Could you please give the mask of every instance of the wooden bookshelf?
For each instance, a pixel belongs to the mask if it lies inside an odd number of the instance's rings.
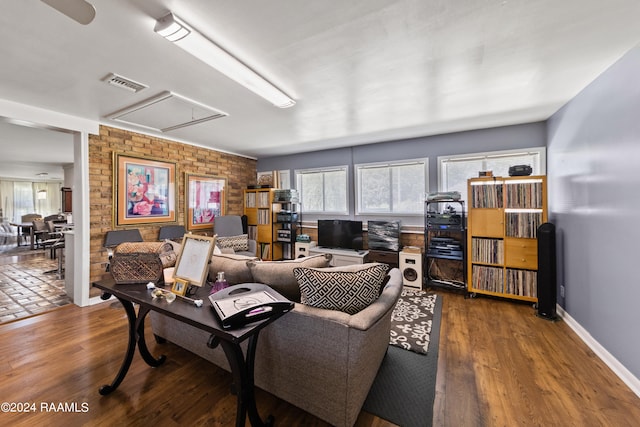
[[[468,259],[468,291],[473,294],[477,293],[528,301],[537,302],[537,228],[547,221],[546,176],[524,176],[522,177],[498,177],[476,178],[468,180],[469,204],[467,242],[470,251]]]
[[[247,217],[249,239],[255,240],[257,244],[257,251],[256,255],[263,260],[282,259],[282,249],[280,245],[274,245],[273,238],[273,194],[274,190],[270,188],[261,188],[259,189],[248,189],[244,190],[244,213]]]

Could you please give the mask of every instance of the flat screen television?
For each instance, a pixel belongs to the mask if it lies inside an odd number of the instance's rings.
[[[400,241],[400,221],[368,221],[367,225],[368,231],[367,233],[368,237],[368,249],[394,251],[399,251]]]
[[[322,247],[344,249],[359,250],[363,250],[363,234],[362,221],[340,220],[318,220],[318,245]]]

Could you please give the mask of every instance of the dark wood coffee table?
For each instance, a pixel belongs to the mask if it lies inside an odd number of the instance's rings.
[[[253,368],[257,343],[260,330],[286,313],[276,313],[270,317],[240,328],[232,329],[224,329],[212,309],[208,296],[208,288],[200,288],[194,298],[203,300],[203,307],[196,307],[193,302],[178,298],[170,304],[163,298],[153,298],[146,284],[116,284],[111,277],[93,283],[93,286],[102,290],[102,299],[108,299],[113,295],[121,302],[127,314],[129,339],[125,357],[119,371],[111,384],[100,386],[99,393],[106,396],[118,387],[128,372],[137,345],[139,352],[145,362],[152,367],[157,367],[163,364],[166,358],[163,354],[157,359],[151,354],[145,341],[144,329],[145,316],[152,310],[210,333],[207,345],[212,349],[221,344],[231,368],[237,399],[236,426],[244,426],[247,414],[252,426],[273,425],[273,417],[269,416],[266,422],[262,421],[257,411],[254,392]],[[246,355],[244,356],[240,343],[249,339]],[[138,304],[139,308],[137,314],[133,304]],[[277,293],[267,287],[270,292]]]

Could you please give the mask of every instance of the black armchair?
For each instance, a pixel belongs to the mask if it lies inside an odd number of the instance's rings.
[[[108,231],[105,237],[105,241],[103,247],[107,250],[108,256],[108,260],[105,271],[109,271],[110,261],[112,258],[115,247],[121,243],[128,242],[142,242],[143,240],[139,230],[137,229],[129,229],[125,230],[118,230]]]
[[[182,240],[182,239],[186,233],[185,227],[182,225],[170,225],[166,226],[160,226],[158,241],[164,241],[165,239],[174,240]]]

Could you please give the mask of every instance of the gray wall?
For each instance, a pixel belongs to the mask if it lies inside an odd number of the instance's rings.
[[[429,157],[429,191],[437,191],[437,157],[449,155],[523,148],[542,147],[546,145],[546,124],[542,122],[528,124],[486,129],[379,143],[345,148],[258,159],[257,171],[285,170],[289,169],[294,180],[294,169],[349,165],[350,179],[349,207],[352,218],[355,208],[353,186],[353,165],[358,164]],[[423,225],[423,216],[409,217],[403,216],[399,218],[403,225]],[[375,217],[358,218],[364,220]]]
[[[640,285],[638,266],[638,258],[640,239],[640,169],[640,87],[637,83],[640,72],[640,48],[635,48],[621,59],[548,120],[547,168],[551,219],[556,225],[558,235],[559,285],[564,285],[565,297],[558,300],[569,315],[588,331],[590,335],[630,371],[636,378],[640,377],[640,308]]]

